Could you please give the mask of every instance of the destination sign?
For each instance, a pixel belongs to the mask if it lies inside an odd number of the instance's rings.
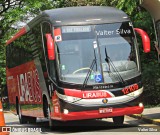
[[[91,26],[67,26],[65,27],[66,26],[62,27],[62,33],[74,33],[87,32],[91,32]]]
[[[134,35],[133,30],[133,29],[132,25],[128,22],[120,22],[122,23],[118,23],[102,24],[95,25],[79,26],[62,26],[61,29],[61,37],[62,38],[58,37],[58,40],[56,38],[56,41],[63,41],[68,40],[74,40],[89,39],[104,38],[121,37],[132,37]]]
[[[114,34],[122,35],[126,35],[131,34],[131,30],[129,29],[118,29],[114,30],[102,30],[96,31],[97,35],[100,36],[104,36],[107,35],[105,36],[110,35],[116,35]]]
[[[131,23],[123,22],[125,23],[121,23],[107,24],[97,25],[95,29],[95,31],[98,37],[101,38],[112,37],[117,36],[121,35],[119,36],[132,36],[133,34],[133,29],[131,25],[129,24]]]

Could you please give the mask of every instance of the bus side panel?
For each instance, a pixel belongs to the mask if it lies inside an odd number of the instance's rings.
[[[47,72],[45,61],[45,57],[43,51],[41,32],[41,30],[40,25],[36,25],[36,26],[25,34],[6,46],[6,54],[7,84],[9,96],[9,101],[11,105],[11,110],[15,112],[16,112],[16,102],[18,102],[21,106],[22,111],[22,115],[37,117],[44,117],[43,110],[43,97],[46,97],[49,104],[50,104],[51,95],[49,95],[48,88],[48,74],[46,78],[45,75]],[[16,100],[16,96],[17,98],[19,100]]]
[[[26,63],[8,70],[7,71],[7,83],[8,87],[9,99],[10,103],[14,105],[16,104],[16,97],[17,95],[19,104],[21,104],[22,114],[28,116],[38,117],[42,117],[43,116],[42,103],[42,91],[40,87],[39,80],[38,70],[36,68],[34,60]]]

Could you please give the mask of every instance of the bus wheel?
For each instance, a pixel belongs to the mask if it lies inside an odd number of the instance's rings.
[[[124,116],[115,116],[117,117],[113,117],[113,121],[116,126],[122,126],[124,121]]]
[[[27,123],[27,117],[23,116],[21,112],[21,108],[20,104],[17,104],[18,108],[18,115],[20,124],[24,124]]]
[[[53,124],[53,120],[51,118],[51,114],[50,105],[49,105],[46,97],[44,97],[43,102],[43,109],[44,117],[49,119],[49,125],[50,129],[52,129],[54,125]]]

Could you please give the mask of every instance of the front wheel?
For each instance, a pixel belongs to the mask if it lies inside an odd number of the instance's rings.
[[[49,121],[49,126],[51,130],[53,127],[53,120],[51,118],[51,112],[50,105],[48,103],[47,98],[44,98],[43,103],[43,109],[44,115]]]
[[[124,116],[115,116],[117,117],[113,117],[113,121],[116,126],[123,126],[124,118]]]

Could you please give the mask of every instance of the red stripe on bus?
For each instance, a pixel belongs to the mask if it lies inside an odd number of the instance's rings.
[[[6,45],[10,44],[12,42],[27,32],[26,28],[24,27],[20,29],[12,38],[7,41]]]

